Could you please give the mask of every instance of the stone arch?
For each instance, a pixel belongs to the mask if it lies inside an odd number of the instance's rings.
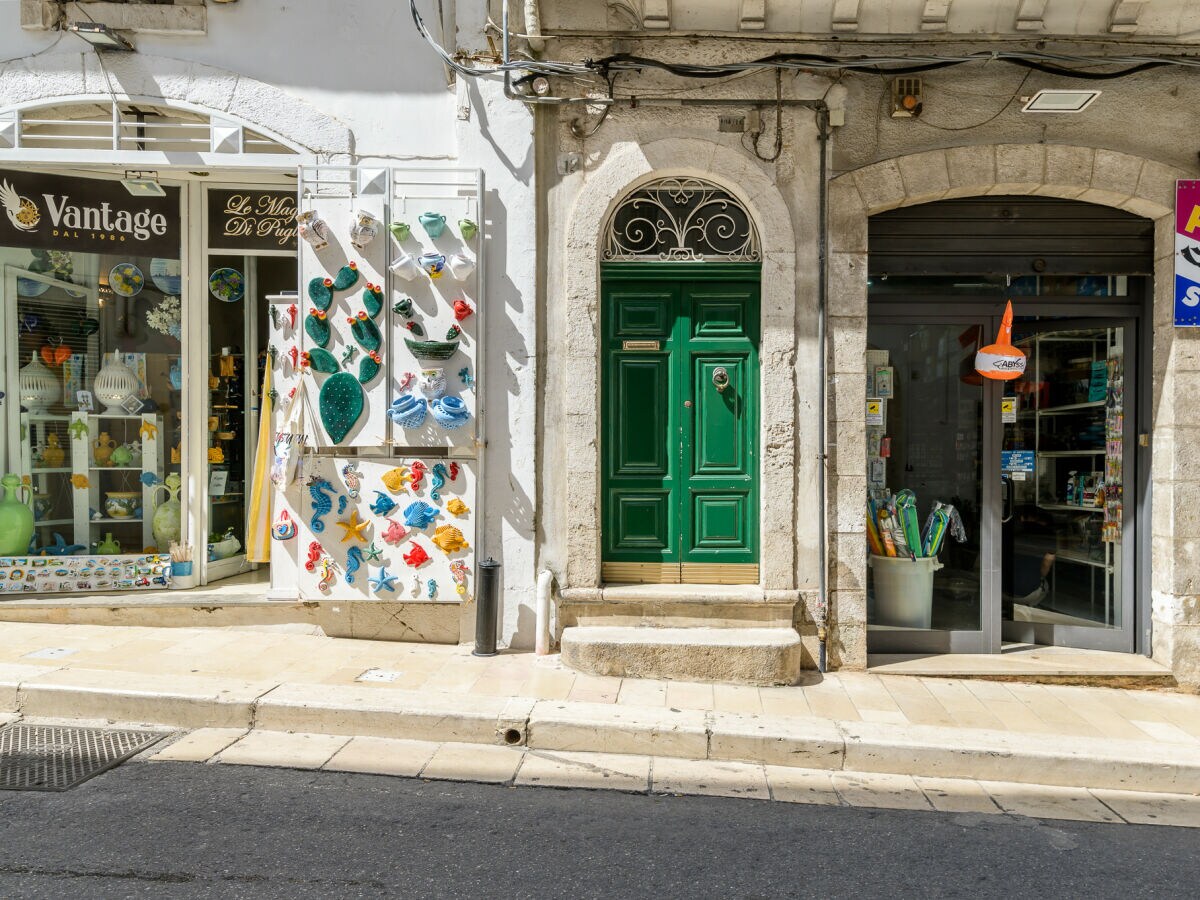
[[[829,499],[830,516],[832,659],[850,669],[866,666],[866,551],[862,511],[866,495],[865,442],[862,438],[863,357],[866,347],[868,218],[875,213],[949,198],[993,195],[1038,194],[1120,208],[1156,222],[1152,323],[1156,328],[1153,374],[1155,436],[1157,440],[1160,420],[1172,421],[1177,400],[1169,368],[1170,350],[1186,341],[1192,354],[1200,351],[1200,340],[1158,327],[1170,323],[1173,307],[1174,185],[1188,174],[1157,161],[1105,149],[1068,145],[1004,144],[963,146],[921,152],[882,161],[837,175],[830,183],[829,286],[830,343],[826,349],[830,371],[829,432],[840,436]],[[1160,562],[1157,553],[1152,576],[1155,596],[1188,594],[1172,560]],[[1173,480],[1176,462],[1165,454],[1154,454],[1152,477],[1155,482]],[[1153,504],[1153,533],[1169,528],[1179,514],[1166,503]]]
[[[796,402],[792,365],[795,344],[796,255],[793,223],[779,190],[765,172],[740,153],[700,139],[672,138],[641,145],[629,143],[614,148],[597,168],[588,172],[569,216],[564,259],[567,358],[572,367],[562,409],[568,486],[566,502],[567,538],[564,587],[591,589],[600,585],[600,468],[599,367],[600,363],[599,260],[605,228],[620,200],[646,183],[661,177],[696,177],[714,183],[734,196],[749,212],[760,237],[763,255],[761,293],[761,392],[772,401],[761,405],[761,471],[770,471],[776,483],[786,481],[792,488],[762,502],[760,576],[765,591],[795,590],[796,527],[794,430]]]
[[[351,162],[354,142],[351,131],[339,121],[280,88],[228,71],[199,63],[137,53],[107,55],[102,70],[93,52],[46,54],[14,60],[0,66],[0,94],[9,108],[33,104],[113,99],[171,103],[204,112],[226,116],[267,133],[310,157],[313,162]]]

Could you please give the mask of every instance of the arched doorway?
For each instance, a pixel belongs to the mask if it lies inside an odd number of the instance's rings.
[[[1154,222],[1122,210],[1048,197],[997,196],[953,199],[904,207],[872,216],[869,228],[866,426],[868,519],[872,558],[867,583],[868,647],[873,652],[1000,651],[1004,641],[1130,651],[1136,648],[1140,573],[1145,565],[1138,538],[1146,470],[1137,435],[1147,433],[1144,362],[1149,343],[1147,307],[1153,263]],[[993,341],[1008,301],[1014,306],[1013,342],[1028,358],[1024,376],[1008,382],[984,380],[974,370],[974,352]],[[964,527],[955,538],[921,525],[939,503],[955,506]]]
[[[601,270],[601,578],[608,583],[759,584],[759,372],[761,247],[757,230],[746,208],[724,188],[697,177],[669,177],[645,183],[616,205],[604,230]]]

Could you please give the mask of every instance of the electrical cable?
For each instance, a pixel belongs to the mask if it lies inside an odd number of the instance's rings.
[[[918,116],[913,120],[934,129],[945,131],[963,131],[981,127],[990,123],[996,119],[1007,110],[1018,97],[1025,84],[1033,73],[1032,69],[1026,71],[1023,77],[1012,94],[999,109],[998,111],[983,121],[962,126],[943,126],[925,120]]]

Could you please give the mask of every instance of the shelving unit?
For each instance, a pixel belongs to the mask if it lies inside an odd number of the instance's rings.
[[[73,488],[73,517],[76,543],[86,543],[90,553],[109,533],[119,542],[123,553],[138,553],[156,544],[152,529],[154,485],[164,480],[164,448],[161,440],[163,420],[158,414],[137,415],[77,412],[68,416],[72,427],[80,421],[87,426],[87,436],[70,440],[71,473],[87,478],[87,488]],[[95,443],[104,432],[119,446],[137,443],[141,450],[139,466],[101,466],[96,464]],[[126,517],[107,516],[104,505],[107,494],[116,491],[141,492],[140,515]],[[154,479],[149,485],[142,476],[152,472]],[[129,542],[135,538],[141,542],[135,546]]]
[[[1105,624],[1112,624],[1114,583],[1118,576],[1119,530],[1114,537],[1108,524],[1114,512],[1107,503],[1110,491],[1117,495],[1115,515],[1119,521],[1121,438],[1120,380],[1121,338],[1117,328],[1096,328],[1062,333],[1040,333],[1017,342],[1030,358],[1023,406],[1018,413],[1014,444],[1027,449],[1031,444],[1035,454],[1032,480],[1014,479],[1014,502],[1030,503],[1054,517],[1056,564],[1087,567],[1093,607],[1102,601]],[[1110,461],[1117,459],[1116,473]],[[1069,495],[1068,484],[1076,485]]]

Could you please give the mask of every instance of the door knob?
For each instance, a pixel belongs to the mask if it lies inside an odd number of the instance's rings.
[[[728,387],[730,382],[727,370],[723,367],[718,367],[713,371],[712,382],[718,392],[722,392]]]

